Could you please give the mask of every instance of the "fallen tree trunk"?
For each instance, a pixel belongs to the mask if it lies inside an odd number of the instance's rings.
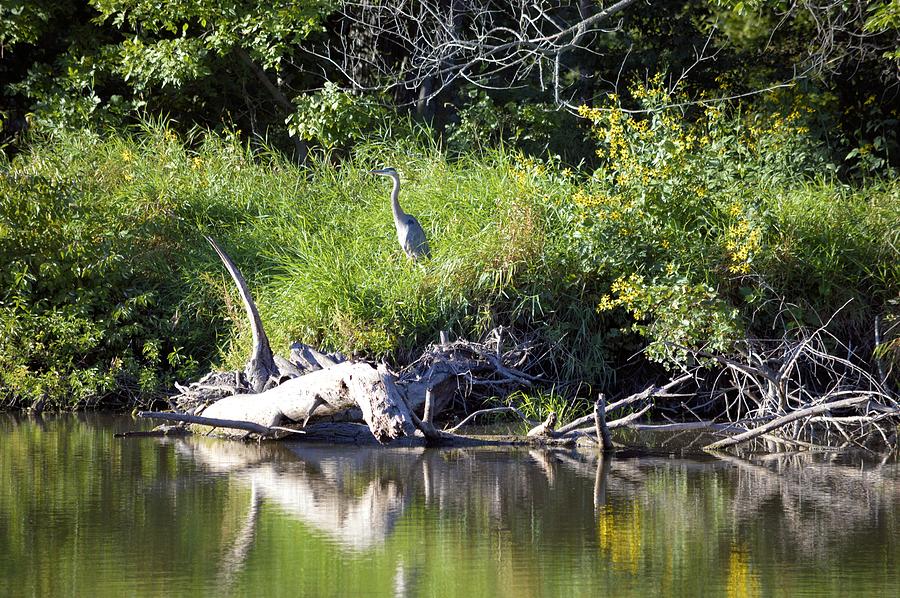
[[[382,366],[376,368],[365,362],[348,362],[340,354],[325,354],[297,342],[291,349],[290,360],[273,355],[256,306],[243,275],[225,251],[212,238],[206,237],[238,288],[253,334],[253,347],[244,372],[226,372],[211,374],[186,387],[176,385],[181,394],[169,400],[172,408],[188,417],[178,421],[192,421],[192,425],[201,426],[205,423],[186,418],[204,417],[218,422],[202,430],[233,437],[246,437],[247,430],[265,437],[278,437],[286,432],[276,428],[322,422],[365,421],[375,439],[384,444],[402,436],[424,436],[434,442],[448,442],[452,437],[435,429],[431,422],[449,403],[460,389],[481,385],[492,392],[507,393],[517,388],[530,386],[538,379],[526,372],[531,353],[527,343],[505,351],[501,329],[496,329],[485,342],[451,341],[442,333],[440,344],[430,348],[398,377]],[[421,420],[413,411],[425,405],[430,407]]]
[[[254,395],[235,395],[221,399],[195,414],[206,418],[246,422],[269,428],[294,423],[306,424],[311,422],[365,420],[377,441],[384,443],[401,436],[414,434],[414,425],[401,398],[386,385],[381,372],[366,362],[343,362],[289,380],[267,391]],[[239,434],[225,432],[233,437]]]

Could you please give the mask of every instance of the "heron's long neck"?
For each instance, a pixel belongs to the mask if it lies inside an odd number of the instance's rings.
[[[391,200],[393,215],[395,223],[399,223],[401,219],[405,214],[399,203],[398,199],[400,187],[399,176],[392,176],[393,182],[393,189],[391,195]]]

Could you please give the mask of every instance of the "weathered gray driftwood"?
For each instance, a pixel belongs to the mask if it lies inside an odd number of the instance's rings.
[[[436,430],[431,422],[450,402],[462,383],[487,385],[496,390],[511,386],[531,385],[535,378],[520,369],[527,361],[528,351],[503,351],[502,332],[498,332],[494,343],[449,342],[446,334],[442,334],[440,344],[432,347],[398,378],[383,366],[375,367],[365,362],[350,362],[338,354],[326,354],[306,345],[295,343],[287,360],[273,354],[260,317],[245,279],[228,254],[212,238],[206,237],[235,282],[249,320],[253,337],[253,347],[244,372],[216,373],[186,387],[177,386],[181,394],[171,399],[172,408],[186,416],[208,418],[222,422],[239,422],[232,426],[216,424],[216,434],[243,437],[248,430],[268,437],[279,426],[305,426],[316,422],[365,421],[378,442],[388,442],[403,436],[415,436],[418,431],[431,440],[448,441],[448,435]],[[422,420],[414,412],[425,407]]]
[[[683,375],[662,386],[651,386],[640,392],[631,395],[621,400],[609,404],[605,406],[605,412],[608,413],[620,408],[645,401],[655,396],[663,397],[668,396],[667,391],[690,379],[692,375]],[[592,426],[594,422],[594,416],[592,412],[591,414],[572,421],[556,430],[558,433],[563,434],[587,426]]]
[[[211,238],[207,238],[236,284],[251,326],[253,347],[244,372],[215,373],[187,387],[177,386],[181,394],[171,400],[172,407],[181,412],[167,417],[227,436],[246,437],[248,431],[263,437],[278,437],[294,429],[313,424],[365,421],[374,439],[384,443],[403,437],[424,439],[433,444],[453,444],[465,440],[437,429],[431,423],[459,391],[468,392],[475,386],[500,394],[531,385],[538,379],[526,371],[534,358],[527,343],[510,347],[503,342],[504,329],[498,328],[482,342],[450,341],[444,332],[439,344],[433,346],[398,376],[381,366],[349,361],[339,354],[327,354],[297,342],[291,347],[290,360],[274,356],[246,281],[227,253]],[[559,430],[554,430],[555,416],[529,432],[527,442],[574,442],[590,434],[573,428],[585,422],[577,421]],[[663,393],[682,380],[677,380],[663,387],[653,387],[609,406],[608,410],[645,400],[656,393]],[[649,409],[648,405],[626,420],[630,422]],[[415,412],[422,409],[421,419]]]
[[[344,362],[288,380],[273,388],[256,395],[236,395],[224,398],[210,405],[198,415],[208,418],[249,422],[268,428],[280,425],[328,421],[365,420],[375,438],[382,442],[388,442],[400,436],[413,434],[414,425],[401,398],[386,385],[381,372],[366,362]]]
[[[262,435],[270,435],[273,429],[284,424],[301,423],[305,425],[314,419],[331,418],[336,420],[361,419],[367,423],[374,437],[380,442],[388,442],[400,436],[414,434],[415,428],[406,403],[391,382],[393,376],[366,363],[345,361],[342,356],[327,355],[300,343],[292,347],[292,360],[276,359],[272,351],[260,317],[245,279],[230,257],[211,237],[206,237],[235,282],[250,322],[253,339],[252,351],[245,368],[246,381],[253,394],[242,393],[241,380],[234,382],[234,393],[209,404],[192,405],[192,416],[220,422],[240,422],[229,426],[225,424],[214,424],[227,435],[238,435],[237,430],[249,430]]]

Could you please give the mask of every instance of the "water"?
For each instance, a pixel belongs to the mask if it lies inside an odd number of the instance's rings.
[[[125,418],[97,416],[46,416],[40,421],[0,415],[0,596],[124,596],[220,595],[289,596],[593,596],[602,595],[757,596],[900,596],[900,465],[848,456],[806,455],[722,459],[660,455],[598,460],[595,455],[569,451],[372,449],[291,444],[242,444],[211,439],[113,438],[113,432],[148,426]]]

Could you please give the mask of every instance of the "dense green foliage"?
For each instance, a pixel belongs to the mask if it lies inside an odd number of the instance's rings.
[[[817,326],[852,299],[853,307],[838,319],[859,324],[870,320],[900,294],[900,268],[896,249],[900,234],[900,198],[895,178],[888,182],[875,179],[855,190],[834,180],[839,165],[831,161],[815,100],[798,93],[771,93],[752,105],[711,104],[692,117],[674,106],[681,100],[666,91],[657,83],[637,84],[630,93],[647,112],[629,115],[615,97],[605,109],[582,109],[583,114],[594,122],[603,164],[574,199],[580,214],[579,235],[596,268],[616,276],[611,295],[601,299],[601,311],[623,307],[635,317],[636,328],[652,341],[649,354],[659,359],[680,361],[686,357],[684,348],[707,342],[707,348],[726,352],[733,340],[746,334],[764,337],[797,325]],[[785,313],[783,301],[796,308]]]
[[[186,215],[184,206],[167,185],[175,159],[186,160],[180,145],[164,138],[161,128],[157,137],[145,135],[139,144],[129,139],[115,139],[103,145],[95,135],[87,134],[55,139],[53,152],[34,154],[6,171],[0,181],[0,255],[5,266],[0,271],[3,293],[0,305],[3,333],[0,339],[0,377],[7,400],[11,391],[22,400],[50,399],[53,403],[78,405],[110,395],[153,393],[173,380],[165,372],[180,376],[197,374],[194,356],[212,349],[211,339],[199,329],[207,326],[202,306],[190,306],[184,283],[201,266],[189,258],[188,248],[195,251],[198,237],[190,224],[194,213],[207,207],[194,204]],[[158,177],[148,176],[148,170],[156,168]],[[153,164],[143,161],[152,154]]]
[[[148,114],[169,116],[184,131],[197,124],[213,128],[237,128],[302,156],[301,139],[329,148],[357,143],[372,124],[386,117],[385,104],[410,108],[422,96],[425,81],[411,81],[416,43],[381,29],[371,16],[337,0],[283,0],[265,5],[239,0],[182,0],[162,3],[143,0],[11,0],[0,7],[0,143],[20,143],[26,130],[57,131],[69,127],[122,125]],[[483,87],[456,80],[417,112],[430,117],[452,144],[464,150],[504,141],[538,153],[550,150],[573,159],[589,159],[590,148],[567,134],[577,119],[559,105],[599,104],[608,93],[621,92],[630,77],[664,71],[671,75],[667,82],[687,92],[693,101],[717,89],[721,79],[730,81],[729,94],[744,94],[791,82],[812,83],[833,94],[835,115],[830,149],[843,153],[866,150],[871,158],[897,164],[896,114],[891,113],[897,94],[900,29],[896,2],[845,0],[824,5],[767,0],[681,0],[677,2],[637,2],[622,13],[620,26],[593,36],[587,47],[560,56],[562,76],[541,68],[486,68],[467,77]],[[552,23],[574,25],[583,15],[612,3],[562,0],[545,4],[558,7],[544,25],[552,33]],[[509,20],[507,3],[496,3],[493,14],[498,27],[520,28],[523,24]],[[478,7],[463,7],[462,21],[474,21]],[[355,63],[341,66],[335,61],[350,53]],[[445,9],[447,3],[437,1],[434,9]],[[361,94],[360,85],[377,92]],[[400,19],[397,26],[417,27]]]
[[[283,351],[292,339],[350,353],[403,359],[437,337],[441,328],[471,339],[500,324],[553,348],[545,358],[555,377],[603,385],[612,382],[612,368],[649,341],[649,357],[673,364],[685,359],[684,347],[728,351],[735,338],[777,334],[797,325],[815,325],[852,299],[837,321],[843,337],[861,343],[874,315],[890,315],[900,292],[900,262],[895,259],[900,225],[897,179],[873,181],[853,189],[827,176],[836,169],[807,123],[814,115],[790,107],[709,108],[691,121],[664,109],[636,117],[622,111],[614,99],[609,109],[589,109],[603,165],[592,174],[579,174],[561,164],[500,152],[449,160],[425,135],[358,145],[351,159],[337,167],[323,159],[301,170],[276,153],[244,144],[237,137],[206,134],[183,139],[164,125],[148,125],[128,136],[76,132],[37,144],[4,167],[0,248],[3,281],[0,385],[7,403],[42,398],[73,406],[120,390],[147,397],[216,359],[239,368],[251,341],[242,311],[201,233],[217,236],[248,275],[275,348]],[[435,253],[430,262],[411,264],[397,247],[387,199],[389,187],[366,171],[383,160],[395,165],[404,175],[403,203],[424,225]],[[649,103],[662,99],[658,88],[639,85],[632,92]]]
[[[846,1],[824,6],[776,1],[691,0],[631,5],[618,27],[563,55],[561,82],[539,68],[473,73],[484,88],[456,81],[411,114],[427,83],[404,78],[415,49],[382,31],[347,29],[346,3],[327,0],[286,1],[264,6],[236,0],[13,2],[0,6],[0,175],[0,401],[9,406],[46,398],[56,405],[83,405],[116,397],[142,401],[213,364],[241,365],[250,336],[227,279],[201,238],[208,233],[220,240],[249,278],[274,345],[282,352],[291,340],[399,362],[417,353],[443,329],[471,339],[500,324],[545,346],[548,378],[573,383],[540,396],[540,406],[568,400],[573,389],[614,384],[625,361],[637,352],[667,367],[684,363],[691,348],[728,353],[736,339],[779,336],[832,317],[836,335],[873,359],[872,322],[879,317],[888,333],[877,353],[884,364],[900,366],[896,323],[900,291],[897,107],[897,3]],[[366,171],[387,163],[402,171],[404,206],[423,222],[435,253],[431,262],[410,265],[396,246],[384,182]],[[328,48],[360,53],[355,78],[372,83],[365,94],[352,86]],[[388,56],[401,78],[392,82],[364,56]],[[581,17],[569,1],[554,15],[568,23]]]
[[[435,149],[411,143],[389,155],[383,145],[360,146],[355,160],[337,169],[323,161],[302,172],[277,154],[245,147],[235,138],[208,136],[187,147],[167,128],[150,126],[133,136],[104,138],[80,132],[35,147],[6,168],[1,256],[11,267],[4,271],[3,319],[5,331],[0,368],[6,400],[48,397],[57,402],[77,404],[120,383],[148,392],[167,385],[171,375],[184,376],[196,361],[207,363],[219,333],[232,366],[242,361],[250,335],[221,270],[199,236],[202,230],[219,238],[250,277],[274,345],[283,350],[291,339],[370,356],[416,350],[445,327],[460,335],[474,336],[499,323],[540,329],[544,338],[569,338],[570,367],[602,379],[605,365],[592,338],[597,329],[596,295],[585,296],[585,284],[563,246],[561,215],[552,206],[564,202],[570,189],[562,180],[538,176],[512,157],[496,154],[476,161],[450,163]],[[403,204],[420,218],[434,241],[435,258],[423,266],[409,263],[396,246],[385,184],[366,172],[385,155],[407,175]],[[234,320],[236,345],[232,347],[225,317]]]
[[[9,135],[30,127],[50,132],[71,126],[120,124],[142,111],[164,112],[188,122],[227,119],[237,102],[251,119],[272,120],[270,104],[278,104],[280,122],[291,105],[282,93],[276,100],[260,80],[266,69],[277,71],[285,58],[291,56],[302,41],[322,28],[322,20],[336,4],[331,0],[292,0],[263,4],[233,0],[188,0],[160,3],[141,0],[93,0],[73,3],[48,0],[13,2],[0,8],[0,47],[6,55],[0,74],[7,106],[0,105],[0,118],[8,120],[4,128]]]

